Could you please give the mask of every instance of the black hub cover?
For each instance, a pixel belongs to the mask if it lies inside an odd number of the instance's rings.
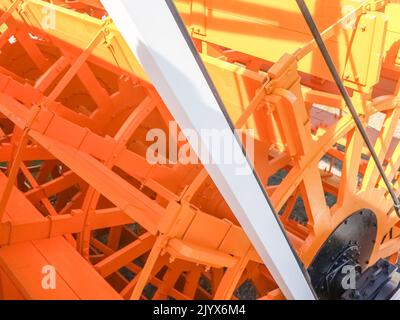
[[[370,210],[364,209],[356,212],[339,225],[322,246],[317,254],[314,258],[308,270],[312,283],[317,294],[320,299],[339,299],[345,290],[342,285],[342,278],[347,275],[341,272],[345,266],[353,266],[359,275],[363,269],[364,270],[368,263],[376,240],[377,228],[377,222],[375,214]]]

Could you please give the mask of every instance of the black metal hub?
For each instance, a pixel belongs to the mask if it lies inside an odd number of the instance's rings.
[[[347,270],[353,269],[357,278],[366,267],[376,240],[377,230],[377,222],[375,214],[371,210],[363,209],[356,212],[340,224],[324,243],[310,265],[308,269],[312,283],[317,294],[320,299],[340,299],[345,290],[342,285],[343,279],[347,274]]]
[[[342,296],[342,300],[388,300],[392,298],[395,293],[400,289],[400,277],[399,266],[390,264],[388,261],[381,259],[375,264],[363,272],[357,281],[355,288],[346,290]]]

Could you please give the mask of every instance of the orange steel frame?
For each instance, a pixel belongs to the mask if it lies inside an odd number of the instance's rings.
[[[259,299],[283,299],[283,295],[202,165],[152,165],[146,161],[146,133],[154,127],[168,131],[168,123],[173,119],[111,20],[97,0],[60,1],[20,0],[0,0],[0,189],[0,299],[167,299],[238,299],[238,287],[251,283]],[[335,87],[294,1],[175,0],[177,7],[236,127],[255,130],[255,167],[295,249],[306,268],[334,229],[355,211],[367,207],[376,214],[378,230],[370,264],[382,258],[396,259],[400,246],[400,224],[387,191],[354,123]],[[369,130],[377,153],[395,190],[399,194],[400,145],[394,135],[400,116],[400,1],[308,0],[308,4],[365,126],[373,114],[382,113],[384,120],[380,130]],[[46,264],[55,265],[58,280],[56,289],[47,291],[41,288],[42,268]],[[56,19],[56,28],[42,28],[43,13],[53,9]],[[304,220],[294,219],[292,213],[300,199],[304,207]],[[333,165],[321,169],[321,158],[341,165],[338,173]],[[328,106],[333,112],[320,111],[316,105]],[[326,194],[337,200],[328,205]]]

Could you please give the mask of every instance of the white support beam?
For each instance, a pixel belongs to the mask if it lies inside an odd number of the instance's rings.
[[[225,132],[231,127],[221,108],[221,102],[201,63],[192,43],[188,44],[188,37],[174,8],[169,1],[161,0],[101,0],[103,4],[172,114],[182,129],[191,129],[200,134],[204,129]],[[242,160],[235,163],[205,164],[206,169],[242,226],[285,296],[289,299],[315,299],[313,292],[277,218],[266,198],[265,193],[254,174],[238,175],[238,167],[242,168],[244,163],[251,171],[251,166],[242,152],[242,147],[231,130],[230,141],[235,155]],[[208,144],[201,141],[201,153],[197,155],[204,161],[204,149]],[[215,150],[209,149],[207,154],[216,159]],[[198,152],[198,146],[192,145],[193,149]]]
[[[400,290],[398,290],[391,298],[390,300],[400,300]]]

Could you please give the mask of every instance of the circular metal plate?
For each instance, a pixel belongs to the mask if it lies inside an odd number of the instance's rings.
[[[308,268],[312,283],[316,292],[320,299],[339,299],[344,290],[333,278],[341,274],[343,264],[349,265],[363,269],[368,265],[374,244],[376,240],[377,228],[377,220],[375,215],[371,210],[363,209],[356,212],[340,224],[324,243]]]

